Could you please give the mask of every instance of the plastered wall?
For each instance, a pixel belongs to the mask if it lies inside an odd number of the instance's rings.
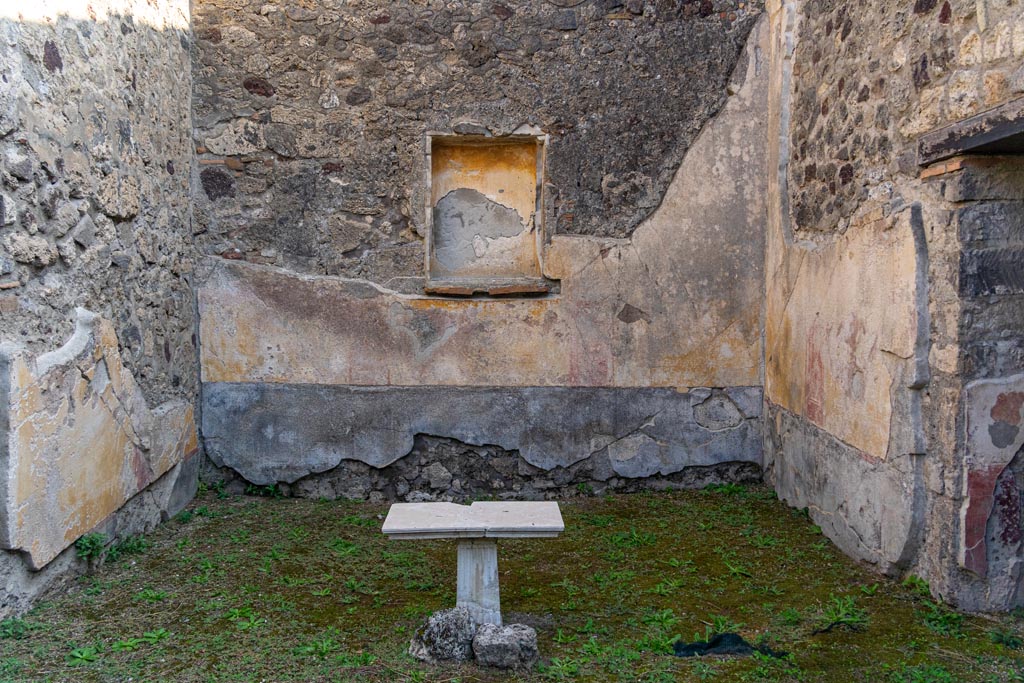
[[[1009,439],[999,447],[979,437],[991,424],[1020,422],[1004,396],[1019,383],[1021,285],[1011,274],[1019,263],[1019,174],[1012,160],[964,158],[948,166],[920,168],[916,143],[922,135],[1019,96],[1024,17],[1015,3],[922,1],[914,3],[870,3],[854,8],[838,3],[772,2],[769,8],[772,27],[772,109],[768,132],[771,175],[766,270],[766,451],[770,476],[784,500],[810,510],[812,517],[847,552],[892,573],[923,575],[937,595],[971,609],[1004,609],[1019,603],[1019,500]],[[976,385],[967,384],[976,375],[989,378]]]

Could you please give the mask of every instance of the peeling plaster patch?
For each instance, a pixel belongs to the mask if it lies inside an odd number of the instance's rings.
[[[12,344],[0,345],[0,398],[5,398],[0,408],[3,443],[0,452],[0,548],[25,551],[34,570],[43,567],[83,534],[96,527],[143,489],[199,449],[191,405],[184,401],[170,401],[150,410],[134,379],[122,364],[112,323],[79,308],[75,334],[62,348],[32,360],[22,348]]]
[[[992,444],[997,448],[1003,448],[1015,442],[1020,431],[1021,415],[1021,407],[1024,402],[1024,393],[1018,392],[1010,392],[1000,395],[990,414],[992,421],[988,428]]]
[[[744,418],[737,406],[730,399],[724,392],[716,391],[706,399],[694,406],[694,417],[698,424],[710,430],[730,429],[740,424]]]
[[[628,324],[632,324],[640,321],[651,322],[651,317],[644,311],[626,302],[616,317],[622,322]]]
[[[459,272],[476,267],[485,268],[497,275],[508,274],[518,274],[515,269],[517,251],[521,250],[520,239],[507,239],[521,236],[528,229],[516,210],[493,201],[477,190],[469,188],[458,188],[444,195],[434,207],[434,257],[439,265],[451,272]]]
[[[963,403],[966,414],[966,475],[964,479],[964,501],[961,507],[960,565],[982,577],[988,577],[991,556],[1000,554],[1000,548],[990,546],[987,531],[992,517],[997,511],[997,484],[1016,454],[1024,447],[1024,436],[1020,432],[1019,426],[1024,420],[1024,373],[1004,378],[974,381],[965,387]]]

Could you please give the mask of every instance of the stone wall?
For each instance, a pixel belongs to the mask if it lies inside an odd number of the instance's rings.
[[[966,157],[942,168],[943,172],[926,180],[947,202],[948,229],[956,241],[959,310],[957,379],[962,388],[959,402],[958,447],[964,458],[952,496],[959,512],[954,545],[957,563],[964,570],[953,575],[958,601],[969,607],[1008,609],[1024,604],[1024,576],[1021,571],[1024,485],[1020,472],[1024,442],[1024,281],[1024,176],[1018,158]]]
[[[855,7],[837,0],[800,4],[800,35],[793,66],[792,115],[792,154],[788,176],[792,201],[793,229],[798,233],[843,232],[858,208],[867,200],[871,189],[892,180],[901,171],[913,177],[913,142],[918,136],[952,121],[961,120],[1023,92],[1024,27],[1019,7],[1011,0],[916,0],[912,4],[870,0]]]
[[[734,464],[760,465],[762,272],[765,205],[763,125],[767,104],[764,27],[759,23],[723,90],[724,106],[693,136],[686,125],[672,131],[687,147],[686,156],[655,209],[625,239],[556,233],[542,244],[543,276],[558,285],[545,296],[460,298],[425,295],[422,277],[424,244],[416,239],[414,276],[379,281],[312,274],[230,258],[207,258],[199,294],[204,437],[212,460],[259,484],[307,482],[294,491],[315,490],[309,475],[340,482],[336,469],[356,460],[381,470],[398,467],[411,456],[418,434],[460,440],[467,449],[492,445],[516,452],[532,469],[520,488],[521,495],[542,495],[553,471],[573,473],[558,485],[602,487],[612,479],[674,478],[680,482],[701,480],[684,473],[689,467],[724,473]],[[557,169],[567,149],[555,127],[547,154],[548,170]],[[686,9],[679,26],[727,26],[730,15],[690,19]],[[634,21],[655,21],[657,8],[647,5]],[[414,128],[419,159],[423,157],[424,129]],[[325,215],[343,217],[345,205],[338,200]],[[598,5],[586,3],[573,12],[587,17]],[[423,118],[446,117],[445,111],[427,108]],[[602,19],[619,29],[625,19]],[[396,178],[393,192],[410,189]],[[613,210],[607,225],[618,224]]]
[[[1013,264],[1019,264],[1018,181],[1006,162],[965,160],[924,171],[918,167],[917,140],[923,134],[1015,97],[1022,91],[1020,64],[1024,51],[1024,11],[1012,2],[919,0],[914,3],[867,2],[855,8],[843,3],[769,2],[772,27],[772,111],[769,124],[770,179],[766,327],[766,456],[776,489],[792,504],[810,508],[812,516],[845,551],[890,572],[924,575],[937,595],[972,609],[1006,608],[1019,603],[1019,550],[997,542],[989,573],[969,564],[982,539],[1021,526],[1004,505],[993,513],[992,498],[1015,499],[1010,438],[1000,446],[968,439],[1004,419],[1009,431],[1021,420],[1009,408],[972,431],[970,416],[995,411],[996,396],[977,387],[972,391],[993,405],[976,406],[967,379],[989,377],[1009,394],[1020,371],[1021,285]]]
[[[188,3],[178,0],[8,3],[0,11],[0,282],[0,527],[0,561],[5,579],[0,588],[0,614],[25,608],[30,600],[77,566],[64,550],[82,534],[96,528],[116,531],[117,511],[130,501],[151,526],[170,507],[183,505],[195,488],[197,436],[191,412],[198,392],[189,197],[191,146],[189,137],[190,43]],[[160,494],[139,493],[159,480]],[[52,561],[57,569],[38,571]]]
[[[727,99],[727,82],[763,3],[737,0],[530,2],[341,2],[325,0],[303,4],[203,0],[193,3],[197,41],[194,113],[199,160],[195,184],[196,227],[203,250],[306,272],[365,278],[384,284],[396,277],[422,277],[427,169],[422,156],[428,131],[509,134],[527,123],[551,135],[546,187],[548,232],[626,237],[658,206],[679,164],[701,130]]]

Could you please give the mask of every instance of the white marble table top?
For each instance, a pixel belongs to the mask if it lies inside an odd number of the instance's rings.
[[[443,502],[427,502],[423,503],[401,503],[392,505],[383,526],[383,534],[399,539],[555,537],[565,529],[557,502],[475,502],[468,506]]]

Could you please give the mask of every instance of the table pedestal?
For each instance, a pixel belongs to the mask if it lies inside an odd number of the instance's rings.
[[[464,607],[478,624],[502,625],[497,555],[497,546],[493,540],[461,540],[458,545],[457,566],[457,607]]]

